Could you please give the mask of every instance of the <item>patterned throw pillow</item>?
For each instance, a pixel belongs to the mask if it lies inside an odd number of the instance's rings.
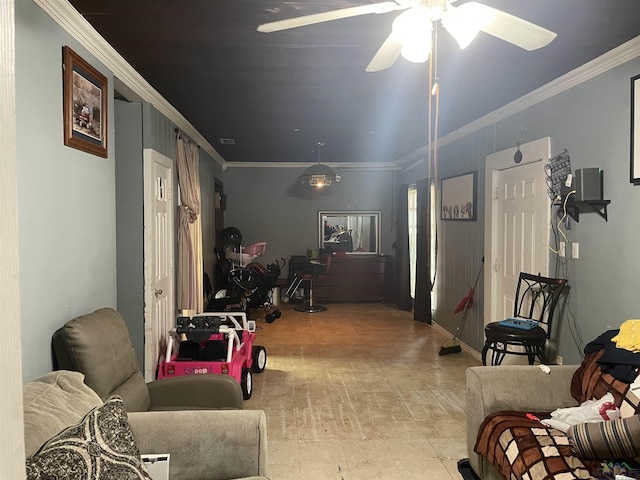
[[[76,425],[68,427],[45,443],[35,454],[27,459],[26,464],[27,480],[63,479],[78,480],[150,480],[140,456],[122,399],[114,395],[102,405],[93,409]]]
[[[640,455],[640,416],[636,415],[630,417],[608,421],[592,423],[583,423],[571,426],[566,433],[573,451],[581,458],[588,459],[609,460],[634,458]]]

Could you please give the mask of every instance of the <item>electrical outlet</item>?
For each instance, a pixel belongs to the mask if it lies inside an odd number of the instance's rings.
[[[559,247],[559,253],[560,257],[566,257],[566,242],[562,241],[561,240]]]
[[[578,259],[579,257],[579,244],[577,243],[573,243],[572,246],[572,258],[574,259]]]
[[[562,356],[558,355],[557,354],[556,360],[556,364],[559,365],[563,365],[563,360]]]

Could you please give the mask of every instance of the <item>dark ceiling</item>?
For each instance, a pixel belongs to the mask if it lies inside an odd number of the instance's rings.
[[[69,0],[95,28],[169,103],[173,104],[228,162],[281,162],[317,160],[316,144],[323,141],[322,160],[328,162],[391,162],[427,145],[428,64],[412,64],[400,57],[390,69],[366,74],[365,68],[390,31],[396,12],[361,16],[274,33],[258,33],[255,28],[261,23],[367,3],[344,0],[321,1],[229,0]],[[485,4],[523,18],[559,34],[549,46],[531,53],[481,32],[468,49],[461,51],[446,31],[438,27],[437,71],[440,85],[439,131],[442,136],[516,99],[633,38],[640,35],[640,0],[483,0]],[[221,144],[220,138],[235,139],[235,145]]]

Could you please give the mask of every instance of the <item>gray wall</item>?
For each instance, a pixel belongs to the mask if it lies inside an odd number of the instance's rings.
[[[299,168],[228,168],[225,172],[225,193],[229,195],[225,215],[225,226],[235,226],[242,232],[245,245],[263,241],[267,242],[266,253],[259,261],[266,265],[282,257],[288,261],[291,255],[304,255],[309,248],[318,248],[318,212],[322,210],[372,210],[381,211],[381,247],[384,254],[393,254],[392,245],[395,232],[391,214],[394,202],[394,172],[341,171],[342,182],[331,185],[328,189],[318,190],[299,184],[297,180],[304,170]],[[286,269],[281,276],[286,276]]]
[[[467,294],[481,266],[484,252],[484,223],[485,217],[484,186],[484,165],[486,155],[495,151],[494,138],[495,126],[481,130],[458,141],[440,147],[438,153],[438,184],[436,204],[440,205],[440,187],[442,179],[474,171],[477,172],[476,220],[471,222],[454,222],[440,221],[440,210],[436,207],[436,216],[438,228],[438,255],[436,279],[437,298],[435,304],[434,321],[453,333],[461,319],[461,314],[454,314],[455,307]],[[462,341],[479,351],[484,343],[483,303],[484,292],[482,276],[474,294],[474,307],[467,315],[461,337]],[[407,171],[405,177],[399,177],[399,182],[412,183],[428,174],[426,164],[422,164]]]
[[[143,106],[143,144],[144,148],[152,149],[167,157],[175,160],[176,156],[176,139],[175,124],[165,117],[156,109],[151,105],[146,102]]]
[[[636,221],[640,205],[640,188],[629,184],[630,106],[630,78],[640,72],[640,59],[636,59],[541,104],[531,111],[532,118],[536,118],[536,128],[531,134],[541,137],[537,132],[552,136],[552,152],[558,154],[566,147],[571,157],[572,168],[599,167],[604,170],[604,197],[611,200],[608,210],[608,223],[597,214],[581,212],[579,223],[572,223],[569,239],[580,244],[580,259],[569,261],[568,276],[571,292],[569,308],[565,311],[560,324],[559,350],[566,362],[578,362],[581,349],[576,344],[570,330],[582,335],[584,342],[588,342],[609,328],[616,328],[627,319],[637,318],[640,303],[635,282],[639,263],[636,256],[640,226]],[[556,269],[554,258],[550,270]]]
[[[17,160],[22,336],[23,380],[29,380],[51,370],[50,340],[53,332],[69,319],[104,306],[116,306],[116,262],[113,104],[112,75],[31,1],[16,2],[16,94]],[[63,145],[62,86],[62,45],[68,45],[109,79],[108,123],[109,157],[105,159]]]
[[[50,342],[52,333],[68,320],[102,307],[122,308],[140,361],[143,356],[142,148],[152,148],[175,160],[175,125],[149,104],[129,104],[113,101],[113,75],[36,5],[27,1],[16,3],[16,92],[17,164],[20,243],[23,379],[30,380],[52,369]],[[62,93],[62,48],[65,44],[69,46],[106,76],[109,84],[108,99],[109,122],[108,127],[109,155],[106,159],[63,146]],[[221,176],[221,166],[201,149],[201,172],[210,184],[215,174]],[[212,194],[205,188],[202,204],[213,205]],[[207,246],[213,243],[207,229],[204,242]],[[113,127],[118,116],[118,128]]]
[[[177,208],[177,171],[175,167],[176,149],[176,139],[175,124],[162,115],[151,104],[131,103],[116,100],[115,104],[116,140],[117,267],[117,306],[127,323],[140,366],[143,367],[144,351],[144,234],[143,227],[144,179],[143,148],[150,148],[174,160],[174,175],[173,179],[174,203]],[[213,187],[215,175],[221,173],[221,167],[204,150],[200,150],[200,170],[202,189],[203,213],[203,240],[205,265],[209,265],[209,274],[213,271],[212,259],[207,256],[210,250],[213,255],[213,248],[205,248],[213,243]]]
[[[144,350],[144,236],[143,226],[144,186],[142,131],[143,119],[143,105],[139,103],[131,103],[115,100],[114,117],[117,135],[115,139],[116,151],[115,167],[116,175],[117,272],[117,307],[127,323],[133,345],[138,359],[139,365],[143,366]]]
[[[472,284],[484,251],[484,159],[487,154],[515,147],[523,128],[524,142],[550,136],[552,156],[560,153],[566,148],[570,154],[572,169],[599,167],[604,170],[604,197],[611,200],[608,210],[608,223],[597,214],[581,212],[579,223],[570,221],[569,240],[580,244],[580,259],[561,261],[550,252],[550,273],[568,277],[570,289],[568,302],[559,316],[558,351],[566,363],[579,363],[584,345],[608,329],[617,327],[625,320],[638,317],[639,303],[635,278],[639,264],[635,257],[640,226],[635,220],[640,202],[640,188],[629,184],[630,104],[630,78],[640,72],[640,60],[636,59],[473,134],[441,147],[439,154],[439,178],[478,170],[478,220],[474,222],[441,222],[439,226],[440,266],[438,274],[439,292],[436,321],[452,332],[460,318],[451,313]],[[461,339],[479,351],[483,342],[483,282],[475,295],[476,305],[467,320]],[[407,176],[399,181],[413,181],[423,175],[416,168],[407,172]]]
[[[215,179],[222,179],[222,166],[203,149],[199,149],[200,158],[199,167],[201,190],[202,226],[203,240],[203,255],[204,271],[208,273],[213,280],[215,257],[213,249],[215,245],[215,226],[214,195]],[[144,104],[144,147],[153,149],[172,159],[176,160],[176,139],[175,124],[162,115],[152,105]],[[174,162],[174,191],[177,192],[177,169]]]

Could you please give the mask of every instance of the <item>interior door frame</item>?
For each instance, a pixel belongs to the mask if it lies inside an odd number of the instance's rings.
[[[485,203],[486,207],[484,231],[485,258],[484,279],[484,325],[497,320],[497,312],[497,277],[494,273],[496,263],[499,257],[496,246],[496,240],[498,232],[498,223],[497,212],[499,199],[497,194],[499,171],[515,167],[514,156],[517,150],[517,146],[487,155],[485,165]],[[544,137],[537,140],[523,144],[519,148],[522,154],[522,161],[519,165],[527,164],[541,161],[546,163],[551,157],[550,137]],[[549,263],[547,259],[544,268],[540,270],[543,275],[548,275]],[[546,224],[550,223],[550,208],[545,210]]]
[[[5,478],[25,479],[23,403],[22,334],[27,335],[31,325],[22,323],[20,303],[20,286],[18,214],[18,193],[16,117],[15,20],[15,6],[13,0],[0,2],[0,101],[3,106],[3,113],[0,117],[0,143],[4,155],[0,163],[0,201],[4,207],[3,218],[2,249],[0,256],[0,302],[3,306],[3,314],[0,323],[7,335],[3,335],[0,341],[0,360],[3,366],[3,380],[0,395],[0,403],[3,407],[0,411],[0,423],[4,430],[13,433],[0,439],[0,477]]]
[[[155,197],[153,171],[152,167],[154,162],[158,163],[170,169],[169,181],[171,182],[171,191],[175,193],[174,176],[174,161],[154,150],[146,148],[143,155],[144,185],[144,317],[144,375],[146,381],[155,380],[155,371],[157,359],[154,353],[157,349],[160,354],[160,345],[153,345],[158,337],[154,324],[155,317],[153,307],[155,303],[155,290],[153,261],[155,244],[153,245],[154,232],[152,231]],[[168,298],[168,314],[173,316],[170,323],[175,324],[175,270],[174,266],[175,258],[175,226],[176,198],[171,192],[167,229],[171,236],[168,242],[168,248],[171,252],[169,261],[172,274],[171,287],[166,294]],[[164,334],[169,334],[167,330]]]

